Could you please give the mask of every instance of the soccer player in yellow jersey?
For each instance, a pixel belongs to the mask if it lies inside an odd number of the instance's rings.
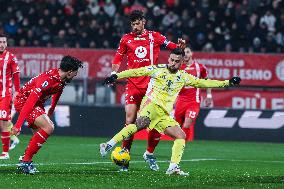
[[[173,108],[173,105],[181,89],[185,86],[192,86],[198,88],[206,88],[223,87],[239,85],[241,79],[238,77],[233,77],[232,79],[223,81],[199,79],[187,73],[183,70],[179,70],[183,59],[184,53],[183,49],[176,48],[171,53],[168,60],[168,64],[163,64],[127,70],[111,76],[105,79],[105,84],[112,84],[118,79],[133,77],[150,76],[150,80],[146,94],[142,101],[135,124],[130,124],[126,127],[125,127],[108,142],[100,144],[100,152],[103,157],[119,142],[139,131],[148,127],[150,130],[155,129],[160,132],[163,132],[167,135],[175,139],[172,149],[172,153],[170,165],[165,174],[175,174],[187,176],[188,173],[181,171],[179,166],[185,146],[185,134],[179,125],[179,123],[169,116]]]

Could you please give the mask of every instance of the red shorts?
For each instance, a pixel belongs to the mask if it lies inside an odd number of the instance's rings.
[[[12,97],[10,96],[6,96],[4,97],[0,97],[0,120],[9,121],[11,120],[11,115],[12,101]]]
[[[177,100],[175,108],[175,111],[174,116],[177,122],[182,126],[184,122],[185,118],[189,118],[193,120],[193,124],[198,116],[200,109],[200,103],[194,102],[186,102],[181,100]]]
[[[33,124],[36,118],[44,114],[46,114],[45,111],[43,104],[41,105],[39,105],[35,106],[31,113],[26,117],[26,121],[28,122],[28,126],[32,128],[36,128],[35,124],[34,126]],[[22,109],[25,103],[25,101],[18,100],[17,97],[16,97],[14,101],[14,105],[15,109],[19,114]]]
[[[140,106],[142,100],[146,93],[147,89],[148,88],[138,88],[136,87],[132,84],[128,84],[126,85],[125,96],[125,102],[126,106],[128,104],[137,104],[135,105]]]

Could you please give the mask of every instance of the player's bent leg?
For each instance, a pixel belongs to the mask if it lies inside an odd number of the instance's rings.
[[[167,127],[165,131],[165,134],[175,139],[173,147],[172,146],[172,151],[171,162],[168,169],[167,168],[166,174],[173,175],[171,174],[183,175],[181,176],[186,176],[189,174],[185,172],[184,172],[180,169],[179,164],[181,160],[185,146],[185,140],[186,136],[182,129],[178,126],[175,126],[171,127]]]
[[[129,125],[125,127],[118,133],[109,141],[106,143],[101,143],[100,146],[100,152],[102,157],[106,156],[109,151],[111,151],[111,150],[115,145],[123,140],[128,137],[131,136],[138,131],[137,126],[134,124],[129,124]]]
[[[146,152],[143,155],[143,159],[149,164],[149,168],[154,171],[158,171],[159,169],[159,167],[157,163],[156,162],[156,156],[155,158],[153,151],[154,153],[155,148],[158,144],[160,140],[161,134],[155,129],[153,129],[149,131],[148,136],[148,144]]]
[[[8,126],[8,120],[0,120],[1,135],[2,147],[2,152],[0,156],[0,160],[5,160],[9,159],[9,154],[10,138],[10,132]]]
[[[136,119],[136,124],[130,124],[122,129],[121,131],[114,136],[111,140],[106,143],[104,143],[100,144],[100,152],[103,157],[118,143],[125,139],[126,138],[133,135],[134,134],[138,131],[139,131],[148,127],[151,121],[150,120],[148,117],[140,117]]]
[[[189,140],[190,136],[191,129],[193,129],[193,124],[195,120],[195,119],[190,118],[186,118],[184,121],[183,127],[182,129],[186,135],[186,140]]]
[[[20,164],[19,168],[25,173],[28,174],[27,173],[27,170],[30,169],[30,173],[28,173],[29,174],[35,174],[33,173],[37,171],[32,163],[32,159],[33,157],[39,150],[46,141],[47,139],[52,133],[54,129],[54,126],[52,122],[46,114],[42,114],[35,119],[34,124],[35,125],[38,127],[38,131],[34,133],[34,134],[30,141],[28,146],[25,151],[24,157],[23,158],[21,162],[20,160]]]
[[[125,104],[126,120],[126,126],[130,124],[134,124],[137,116],[138,106],[135,104],[127,104],[126,106]],[[122,148],[126,148],[129,152],[130,151],[132,144],[134,136],[132,134],[132,136],[125,138],[122,143]]]

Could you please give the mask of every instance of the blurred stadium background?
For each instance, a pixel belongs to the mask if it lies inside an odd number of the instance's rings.
[[[214,105],[209,108],[202,108],[195,130],[196,145],[203,149],[202,140],[233,141],[255,141],[260,143],[245,143],[256,145],[265,145],[260,142],[278,142],[265,148],[268,155],[259,161],[278,160],[272,167],[266,168],[273,181],[254,177],[251,188],[280,188],[284,181],[283,161],[284,157],[283,147],[284,137],[284,17],[284,0],[218,0],[214,1],[202,0],[73,0],[0,0],[0,33],[8,34],[8,49],[18,57],[21,74],[21,80],[22,84],[32,77],[50,68],[56,67],[63,55],[69,54],[75,56],[84,61],[85,65],[84,69],[80,71],[79,77],[66,89],[55,112],[54,121],[56,126],[55,135],[79,136],[83,137],[110,137],[124,125],[124,83],[122,82],[111,88],[102,85],[102,80],[110,74],[112,61],[121,36],[130,31],[129,23],[127,16],[132,10],[139,9],[144,11],[147,19],[146,28],[159,31],[175,43],[179,37],[185,39],[194,52],[194,58],[208,67],[210,79],[228,79],[234,76],[240,76],[243,80],[242,87],[236,88],[212,90]],[[167,61],[168,51],[162,51],[159,60],[160,64]],[[236,181],[235,188],[245,188],[241,183],[251,181],[247,178]],[[48,151],[56,141],[63,145],[64,139],[56,138],[44,151]],[[209,151],[204,151],[195,157],[211,158]],[[241,150],[239,155],[232,153],[237,160],[240,153],[250,153],[242,146],[235,151]],[[208,188],[217,183],[211,183],[210,174],[203,188]],[[193,166],[195,176],[199,175],[197,166]],[[137,138],[144,139],[146,133],[142,132]],[[248,155],[248,160],[253,159],[261,149],[254,155]],[[75,138],[73,149],[80,140]],[[258,177],[263,173],[251,171]],[[66,152],[65,156],[72,156],[73,152]],[[80,160],[88,162],[91,156]],[[218,143],[213,143],[212,150],[216,147]],[[201,185],[190,185],[201,189]],[[53,171],[48,169],[45,173],[49,174]],[[31,133],[26,128],[23,133]],[[182,181],[185,188],[189,184]],[[43,152],[40,158],[46,159]],[[144,143],[139,142],[141,149]],[[237,143],[226,143],[238,146]],[[126,69],[124,64],[120,70]],[[137,155],[137,161],[142,159]],[[226,165],[224,169],[231,170]],[[17,115],[12,118],[15,122]],[[19,149],[15,154],[20,155]],[[93,147],[97,152],[97,145]],[[231,148],[229,144],[225,149]],[[217,188],[223,188],[219,184]],[[86,138],[89,142],[93,140]],[[187,157],[191,158],[189,152]],[[171,186],[180,186],[176,184]]]

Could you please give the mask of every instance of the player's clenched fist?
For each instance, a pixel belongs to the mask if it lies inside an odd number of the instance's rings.
[[[118,77],[116,74],[112,74],[112,75],[106,78],[105,77],[104,84],[107,85],[111,84],[115,83],[115,82]]]
[[[239,77],[232,77],[229,81],[230,86],[232,86],[239,85],[241,81],[241,78]]]

